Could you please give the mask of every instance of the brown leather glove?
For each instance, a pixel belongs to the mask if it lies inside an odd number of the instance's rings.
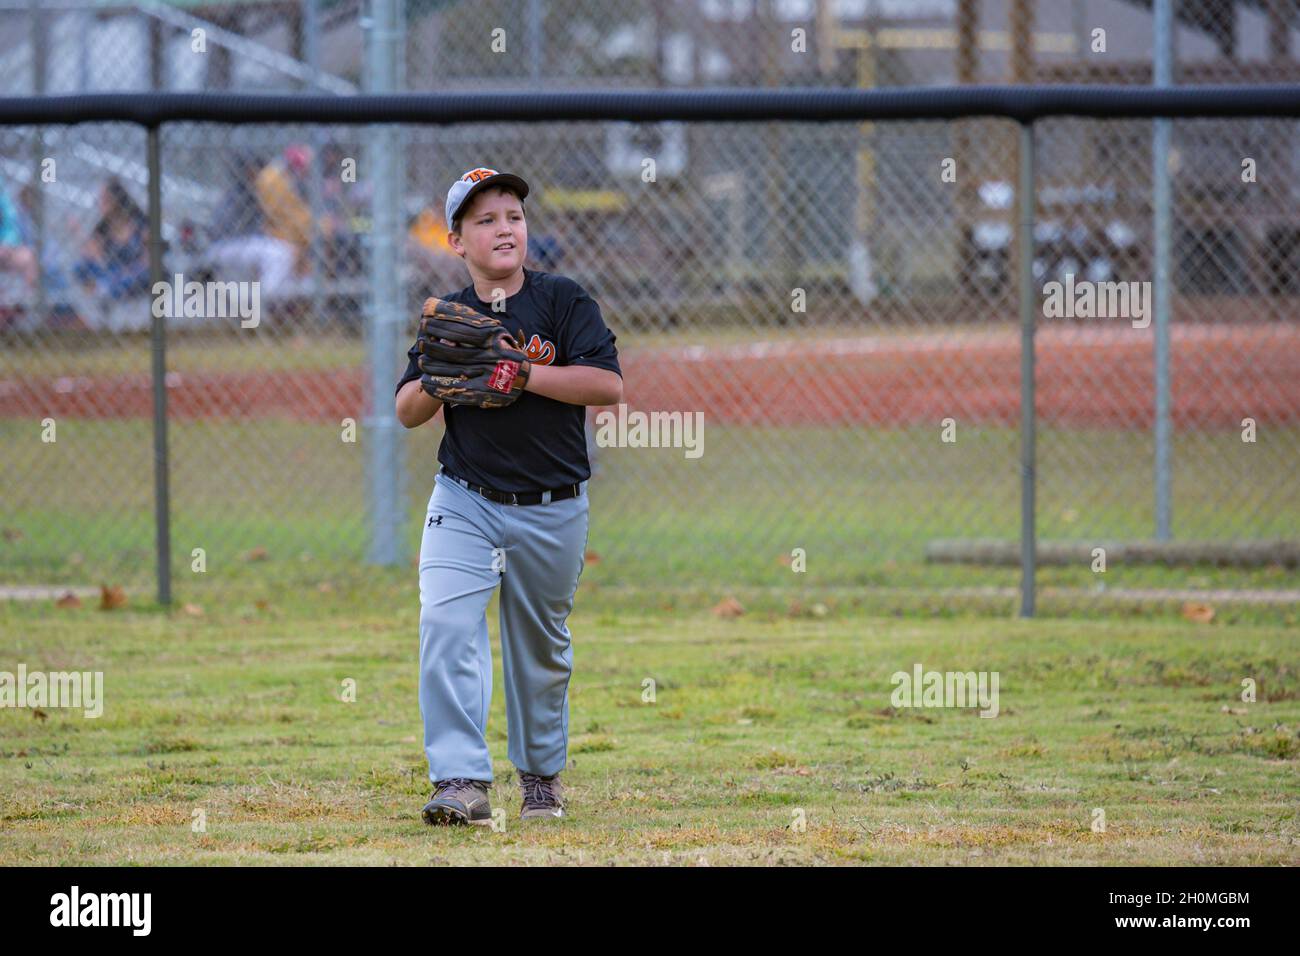
[[[503,407],[515,403],[523,392],[532,366],[525,352],[499,321],[464,305],[430,297],[424,304],[417,341],[420,352],[417,364],[422,372],[421,386],[431,396],[445,402],[487,408]]]

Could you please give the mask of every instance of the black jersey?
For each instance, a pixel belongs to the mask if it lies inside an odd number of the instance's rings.
[[[585,434],[585,408],[526,391],[513,405],[487,410],[467,405],[443,404],[446,431],[436,457],[448,470],[472,482],[506,492],[537,492],[579,482],[591,477]],[[504,301],[504,311],[497,311],[478,297],[473,285],[441,298],[469,306],[500,321],[513,336],[522,331],[529,360],[536,365],[586,365],[621,373],[615,346],[616,337],[604,323],[599,307],[580,285],[568,277],[525,269],[523,287]],[[408,366],[396,389],[422,376],[416,363],[417,345],[408,349]]]

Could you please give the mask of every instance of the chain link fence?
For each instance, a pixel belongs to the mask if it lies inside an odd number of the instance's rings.
[[[1153,0],[540,0],[407,0],[402,6],[400,57],[405,88],[412,91],[543,88],[830,86],[921,86],[1001,82],[1143,84],[1153,81]],[[374,12],[361,0],[225,0],[203,3],[91,3],[75,0],[0,0],[0,77],[10,95],[165,89],[289,92],[311,89],[346,95],[364,84],[366,30]],[[1172,33],[1173,79],[1180,84],[1293,81],[1300,42],[1294,0],[1174,0]]]
[[[441,199],[453,178],[479,164],[513,170],[528,179],[529,268],[572,275],[596,298],[619,341],[629,409],[702,422],[694,447],[609,447],[591,410],[593,522],[588,577],[601,586],[848,588],[854,593],[940,588],[1010,600],[1018,580],[1020,335],[1016,295],[1016,125],[977,118],[958,122],[690,124],[552,123],[401,127],[400,284],[412,336],[420,301],[469,283],[446,242]],[[1184,564],[1156,536],[1152,123],[1062,119],[1039,122],[1034,264],[1038,311],[1038,518],[1043,584],[1090,608],[1098,592],[1225,588],[1293,601],[1300,522],[1300,191],[1294,120],[1181,120],[1171,123],[1171,542],[1204,548]],[[161,129],[164,275],[182,277],[167,328],[174,573],[181,596],[211,580],[336,581],[364,561],[370,534],[365,448],[372,405],[386,412],[392,395],[370,395],[367,338],[375,182],[371,132],[361,127],[222,126],[184,122]],[[0,129],[0,430],[4,448],[0,582],[122,583],[146,590],[153,578],[153,506],[145,133],[132,125]],[[878,85],[1003,81],[1149,83],[1151,12],[1140,4],[1015,5],[964,4],[516,3],[407,3],[404,57],[407,88]],[[166,88],[351,91],[361,86],[365,52],[355,3],[205,5],[206,20],[174,7],[5,12],[0,71],[14,93]],[[1231,5],[1231,17],[1200,13],[1176,17],[1177,80],[1295,79],[1296,12],[1274,5]],[[414,557],[441,432],[440,419],[404,435],[410,557]],[[184,309],[185,282],[234,291],[230,310]],[[1028,73],[1013,64],[1014,35],[1029,32],[1034,50]],[[391,356],[394,386],[406,356]]]

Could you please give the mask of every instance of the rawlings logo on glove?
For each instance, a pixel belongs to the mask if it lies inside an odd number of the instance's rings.
[[[487,384],[488,388],[501,392],[510,392],[513,383],[518,374],[519,364],[511,361],[503,361],[498,363]]]
[[[420,354],[417,364],[422,373],[421,386],[431,396],[445,402],[488,408],[502,407],[515,403],[524,390],[532,366],[526,353],[499,321],[461,304],[430,297],[424,304],[417,341]]]

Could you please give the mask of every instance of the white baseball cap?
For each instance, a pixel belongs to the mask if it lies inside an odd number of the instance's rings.
[[[467,172],[453,183],[447,194],[445,209],[445,220],[447,229],[451,231],[456,218],[474,195],[491,186],[505,186],[517,191],[521,199],[529,193],[529,186],[523,179],[515,175],[484,167],[478,167]]]

